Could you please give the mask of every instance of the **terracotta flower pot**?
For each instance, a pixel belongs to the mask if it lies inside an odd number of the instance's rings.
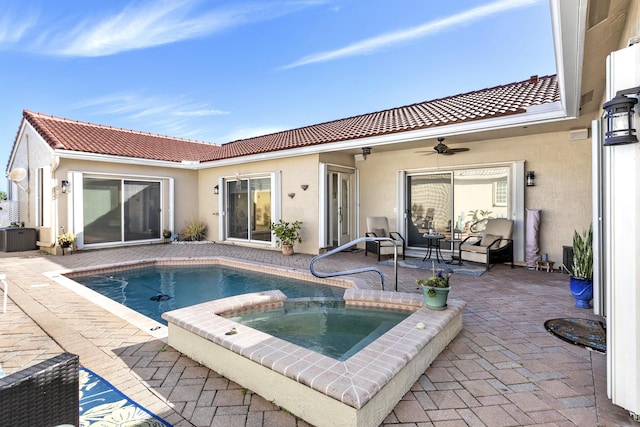
[[[282,245],[282,254],[286,256],[290,256],[294,254],[294,252],[293,245]]]

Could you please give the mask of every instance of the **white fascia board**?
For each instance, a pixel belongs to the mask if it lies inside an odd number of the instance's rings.
[[[588,0],[550,0],[551,19],[559,88],[562,101],[568,117],[574,118],[579,116],[581,92],[581,83],[586,19]]]
[[[119,156],[79,152],[64,150],[55,150],[55,155],[59,156],[61,159],[80,160],[99,162],[117,163],[126,164],[132,164],[144,166],[163,167],[167,168],[186,169],[191,170],[196,169],[201,164],[199,163],[188,161],[181,163],[170,161],[166,161]]]

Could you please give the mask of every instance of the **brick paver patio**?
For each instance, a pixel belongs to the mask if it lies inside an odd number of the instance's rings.
[[[611,404],[606,395],[606,356],[564,342],[548,333],[543,326],[545,320],[561,317],[597,318],[591,311],[574,307],[568,287],[568,275],[497,266],[479,278],[457,275],[452,278],[452,296],[466,301],[463,330],[420,378],[384,422],[385,426],[599,426],[630,426],[635,424],[623,409]],[[307,426],[304,422],[253,393],[183,356],[159,340],[44,276],[44,272],[156,258],[224,256],[308,270],[310,256],[302,254],[284,258],[280,252],[216,244],[186,245],[165,244],[77,252],[69,256],[48,256],[38,252],[0,253],[0,271],[7,274],[10,298],[7,313],[0,313],[0,364],[7,375],[64,351],[79,354],[81,364],[101,375],[130,397],[176,426]],[[363,252],[338,254],[315,265],[319,271],[335,271],[377,264],[375,257],[365,257]],[[398,289],[407,292],[422,292],[415,286],[415,279],[430,274],[423,270],[400,268]],[[394,287],[392,268],[382,266],[388,290]],[[358,276],[374,286],[380,286],[376,273],[365,273]]]

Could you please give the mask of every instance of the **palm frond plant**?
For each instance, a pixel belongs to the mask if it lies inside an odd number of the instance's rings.
[[[185,226],[181,232],[184,237],[184,240],[191,241],[201,241],[205,239],[207,231],[207,225],[205,221],[200,218],[196,218],[192,215],[191,221],[185,223]]]

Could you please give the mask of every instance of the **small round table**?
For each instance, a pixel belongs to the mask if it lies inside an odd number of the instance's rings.
[[[444,262],[444,259],[440,251],[440,240],[444,239],[445,235],[438,233],[426,233],[422,235],[427,241],[427,246],[428,252],[424,255],[423,261],[426,261],[427,258],[431,259],[432,249],[435,249],[436,259],[439,263],[441,258]]]

